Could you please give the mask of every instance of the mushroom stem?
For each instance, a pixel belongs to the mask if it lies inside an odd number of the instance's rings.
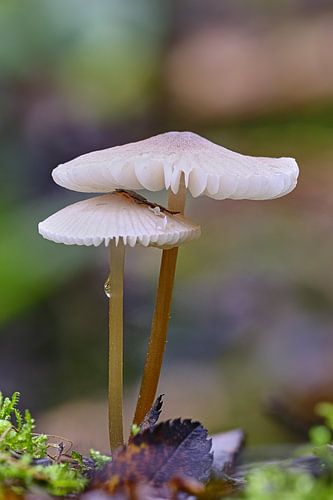
[[[110,251],[109,256],[110,276],[109,274],[110,286],[109,311],[109,386],[108,390],[109,404],[109,435],[111,451],[115,450],[119,446],[123,444],[123,296],[124,266],[125,248],[123,242],[120,240],[117,245],[113,239],[109,246]]]
[[[178,247],[163,250],[159,278],[155,307],[153,315],[151,331],[142,380],[133,423],[139,425],[143,420],[145,416],[152,406],[155,400],[167,338],[168,326],[169,321],[174,281],[178,251]],[[168,195],[168,210],[184,213],[186,194],[186,189],[183,175],[182,175],[178,192],[175,195],[170,189]]]

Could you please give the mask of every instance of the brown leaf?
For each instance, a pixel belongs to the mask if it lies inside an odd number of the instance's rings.
[[[195,479],[186,477],[176,476],[168,482],[168,487],[170,492],[171,498],[177,498],[177,493],[185,493],[192,496],[196,496],[204,492],[205,488],[203,484]]]
[[[80,496],[80,500],[110,500],[108,499],[117,500],[161,500],[165,498],[167,500],[168,497],[162,496],[162,493],[158,490],[144,483],[136,483],[130,482],[117,486],[112,492],[108,492],[101,490],[93,490],[86,493]]]
[[[176,419],[172,421],[163,422],[150,429],[141,432],[132,438],[129,444],[118,451],[111,462],[105,465],[103,470],[98,472],[92,484],[92,488],[101,488],[112,493],[125,484],[145,483],[155,488],[164,488],[174,477],[184,477],[202,481],[207,480],[210,474],[213,458],[210,452],[211,442],[206,431],[200,423],[187,420]]]
[[[15,493],[12,489],[8,488],[9,489],[1,489],[0,494],[0,498],[3,500],[18,500],[23,499],[24,495],[23,494]]]
[[[198,500],[219,500],[224,497],[228,497],[232,496],[243,488],[244,483],[227,477],[223,478],[222,477],[218,478],[212,478],[205,487],[203,492],[197,495]]]
[[[141,432],[146,431],[144,430],[150,429],[156,424],[159,418],[162,408],[163,402],[163,398],[164,394],[160,395],[159,395],[155,402],[149,411],[145,416],[143,421],[140,426],[140,428]]]

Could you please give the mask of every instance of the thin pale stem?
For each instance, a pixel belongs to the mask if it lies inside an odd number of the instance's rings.
[[[109,278],[110,282],[109,317],[109,421],[109,435],[111,451],[115,450],[119,446],[123,444],[123,294],[125,246],[120,240],[117,246],[113,239],[109,246],[110,252],[109,258],[110,272]]]
[[[151,407],[155,399],[160,376],[164,352],[166,348],[168,327],[170,316],[173,289],[176,267],[178,252],[178,247],[166,250],[163,250],[161,264],[155,307],[153,315],[151,331],[139,396],[135,413],[134,420],[134,424],[140,424]],[[182,177],[178,193],[174,195],[170,190],[168,200],[168,209],[177,212],[184,213],[186,190],[183,178]]]

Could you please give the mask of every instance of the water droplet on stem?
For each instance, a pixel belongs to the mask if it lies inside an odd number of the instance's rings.
[[[109,299],[111,295],[111,286],[110,277],[108,276],[104,284],[104,290],[105,294]]]

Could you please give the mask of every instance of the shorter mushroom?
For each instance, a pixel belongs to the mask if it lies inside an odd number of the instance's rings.
[[[109,297],[109,432],[111,449],[113,450],[123,443],[123,425],[122,421],[123,395],[123,287],[125,244],[132,247],[136,245],[153,246],[160,248],[170,248],[175,247],[200,236],[200,227],[190,222],[181,215],[173,213],[156,204],[149,202],[142,197],[128,191],[121,191],[88,199],[66,207],[39,223],[38,228],[40,234],[45,238],[55,242],[70,245],[76,245],[97,246],[103,244],[109,247],[110,252]]]

